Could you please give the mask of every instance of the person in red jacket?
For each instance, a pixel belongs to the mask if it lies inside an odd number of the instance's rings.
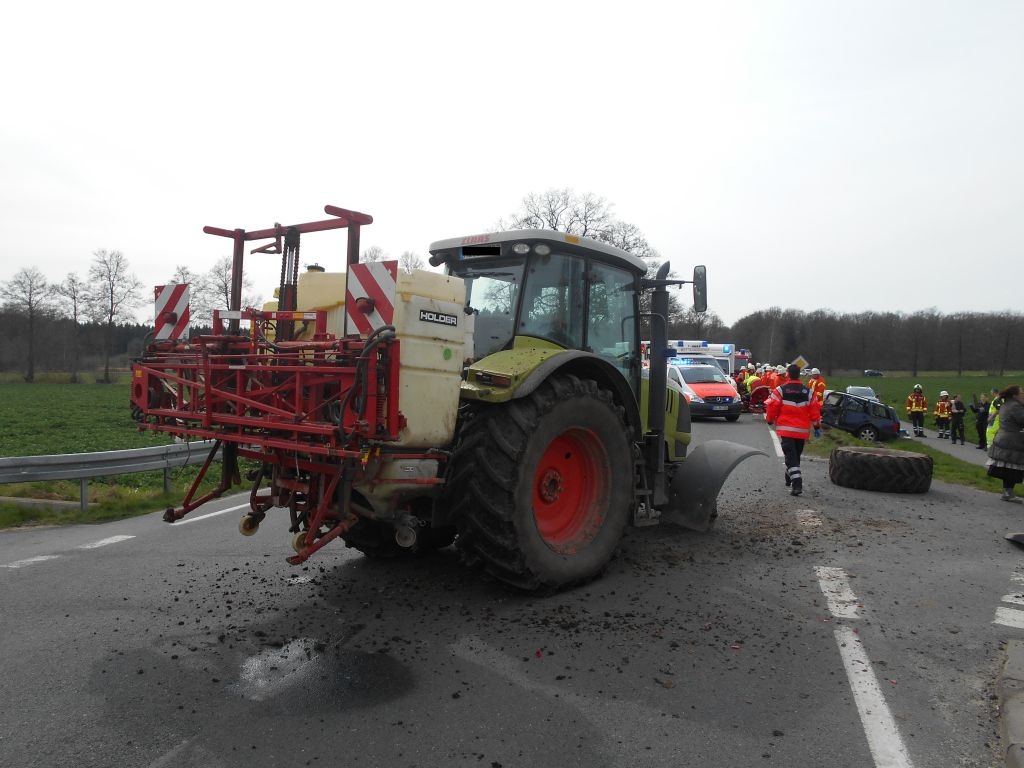
[[[766,420],[769,425],[774,424],[782,447],[785,463],[785,485],[791,487],[791,494],[798,497],[802,492],[802,475],[800,465],[801,454],[813,428],[816,437],[820,435],[820,420],[821,404],[814,396],[811,390],[799,380],[800,372],[799,366],[792,364],[787,367],[788,380],[775,388],[766,403]]]

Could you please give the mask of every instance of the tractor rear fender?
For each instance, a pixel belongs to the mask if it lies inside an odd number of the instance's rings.
[[[668,502],[661,509],[661,521],[700,531],[708,531],[717,516],[717,497],[725,481],[733,470],[741,461],[756,455],[767,456],[763,451],[733,442],[720,440],[711,440],[703,443],[690,453],[672,477]]]
[[[556,348],[519,347],[498,352],[476,361],[469,369],[461,390],[462,396],[466,399],[494,403],[499,403],[528,396],[556,372],[572,374],[579,378],[596,380],[599,387],[610,390],[616,402],[624,408],[626,421],[633,431],[636,440],[641,430],[640,411],[636,396],[622,372],[605,358],[589,352]],[[494,384],[496,374],[509,377],[510,385],[503,387]]]

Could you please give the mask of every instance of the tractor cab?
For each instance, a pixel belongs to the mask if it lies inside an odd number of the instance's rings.
[[[430,245],[432,265],[446,264],[448,274],[462,278],[466,285],[466,313],[474,316],[471,363],[503,351],[531,349],[554,353],[574,349],[602,357],[620,371],[635,392],[640,382],[638,304],[640,282],[648,267],[641,259],[607,244],[554,231],[538,230],[518,230],[440,241]]]

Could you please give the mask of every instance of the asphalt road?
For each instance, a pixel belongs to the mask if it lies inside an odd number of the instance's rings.
[[[113,524],[0,533],[0,766],[146,766],[156,768],[243,766],[616,766],[1001,766],[994,689],[1007,640],[1024,638],[1019,552],[1002,535],[1020,527],[1021,510],[987,493],[936,483],[927,495],[909,497],[847,490],[830,485],[824,460],[805,460],[805,495],[787,495],[771,435],[760,418],[745,416],[737,423],[698,422],[695,437],[735,439],[768,452],[741,465],[722,490],[718,526],[706,535],[660,526],[631,530],[605,576],[584,587],[546,599],[517,594],[465,571],[451,549],[412,563],[376,563],[333,544],[301,568],[285,564],[290,539],[282,515],[272,515],[253,538],[237,534],[238,510],[203,518],[198,515],[246,503],[240,496],[198,511],[193,521],[168,526],[155,514]]]

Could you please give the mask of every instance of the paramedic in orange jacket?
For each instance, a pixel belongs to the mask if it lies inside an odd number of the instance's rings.
[[[792,363],[787,369],[789,380],[775,388],[766,403],[766,420],[770,425],[775,423],[776,433],[780,439],[785,461],[785,484],[791,487],[791,494],[798,497],[802,492],[802,476],[800,464],[801,455],[805,444],[810,437],[812,427],[816,437],[820,435],[820,418],[821,404],[813,395],[810,389],[799,380],[800,367]]]
[[[925,437],[924,430],[924,417],[928,410],[927,398],[923,395],[923,390],[921,384],[915,384],[913,390],[907,399],[906,408],[907,412],[911,419],[915,437]]]
[[[807,383],[807,387],[811,390],[815,398],[819,403],[823,402],[825,390],[827,389],[827,385],[818,368],[811,368],[810,377]]]

